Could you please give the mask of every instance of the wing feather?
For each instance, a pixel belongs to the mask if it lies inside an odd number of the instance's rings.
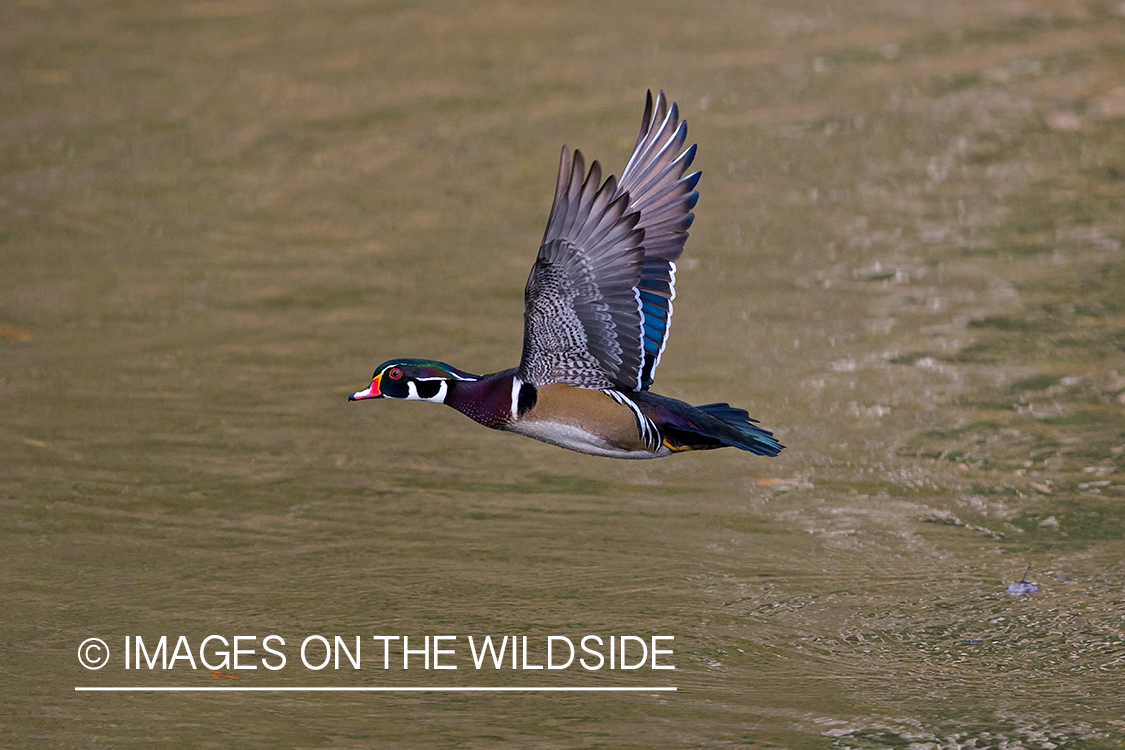
[[[535,385],[559,382],[590,388],[616,387],[628,390],[648,389],[667,340],[674,296],[675,262],[681,255],[693,217],[699,171],[684,177],[694,158],[696,146],[685,149],[686,123],[680,121],[677,104],[669,105],[662,91],[654,101],[649,91],[640,132],[619,182],[610,176],[603,183],[601,165],[595,160],[587,173],[582,152],[562,148],[554,201],[538,256],[525,289],[525,337],[519,377]]]
[[[675,294],[675,263],[681,255],[694,217],[691,211],[698,198],[695,188],[702,173],[694,172],[685,176],[696,154],[696,145],[683,149],[686,138],[686,123],[680,121],[677,104],[668,105],[662,91],[652,107],[647,103],[634,153],[622,174],[618,189],[631,195],[630,209],[640,211],[641,217],[637,226],[645,232],[645,261],[638,291],[642,313],[642,330],[644,354],[638,388],[647,389],[653,381],[654,374],[667,341]]]

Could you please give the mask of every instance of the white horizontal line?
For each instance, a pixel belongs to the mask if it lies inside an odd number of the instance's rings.
[[[73,689],[82,692],[334,692],[673,692],[677,691],[677,687],[476,687],[243,687],[239,686],[223,687],[214,686],[176,687],[145,686],[109,687],[84,687],[80,686]]]

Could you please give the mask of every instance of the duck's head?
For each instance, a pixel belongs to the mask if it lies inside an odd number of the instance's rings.
[[[387,361],[378,367],[374,373],[370,386],[349,396],[349,401],[377,398],[389,398],[403,400],[418,400],[444,404],[451,382],[476,381],[477,377],[437,361],[418,359],[398,359]]]

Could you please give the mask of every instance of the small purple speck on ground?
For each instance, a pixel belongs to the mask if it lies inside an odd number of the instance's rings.
[[[1026,582],[1026,576],[1033,565],[1029,564],[1023,576],[1019,582],[1013,583],[1007,587],[1007,591],[1010,595],[1017,596],[1030,593],[1035,593],[1039,591],[1038,585]]]

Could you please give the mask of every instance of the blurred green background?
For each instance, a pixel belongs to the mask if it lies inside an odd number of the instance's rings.
[[[1125,3],[1076,0],[642,3],[12,2],[0,6],[0,585],[0,723],[11,746],[128,747],[167,743],[200,747],[771,746],[802,748],[1099,748],[1125,745],[1125,475]],[[620,173],[650,87],[679,102],[703,173],[696,221],[680,270],[672,334],[653,390],[697,403],[722,400],[747,408],[790,447],[774,461],[725,450],[640,463],[600,460],[481,428],[448,408],[345,401],[390,356],[434,357],[475,373],[515,366],[521,353],[523,288],[549,209],[561,143]],[[207,671],[84,671],[73,656],[83,638],[270,634],[675,635],[675,673],[246,671],[228,685],[676,685],[661,695],[238,694],[74,694],[75,685],[219,685]],[[1029,562],[1038,594],[1007,596]]]

